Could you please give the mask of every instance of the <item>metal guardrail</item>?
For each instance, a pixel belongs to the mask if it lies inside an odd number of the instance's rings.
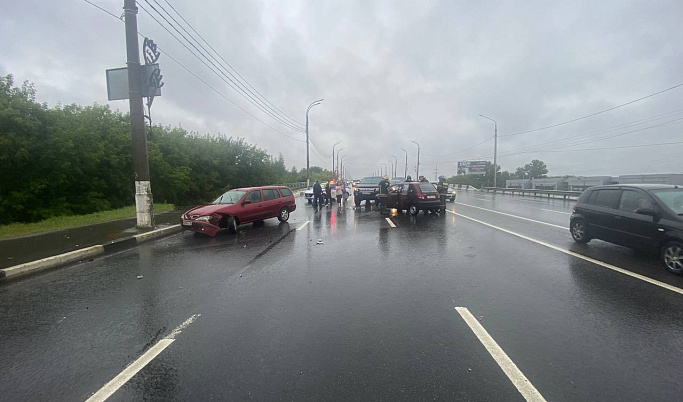
[[[297,190],[306,188],[306,182],[297,182],[295,183],[290,183],[272,184],[275,186],[286,186],[293,190]]]
[[[530,195],[536,197],[543,196],[549,198],[553,198],[574,199],[578,198],[582,193],[581,191],[573,191],[551,190],[528,189],[514,188],[503,188],[485,187],[481,190],[485,190],[488,192],[492,192],[497,193],[499,192],[503,194],[507,193],[511,194]]]

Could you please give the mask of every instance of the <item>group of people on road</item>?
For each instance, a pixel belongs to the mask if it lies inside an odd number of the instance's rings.
[[[332,186],[334,186],[337,204],[341,207],[348,198],[350,196],[346,190],[345,180],[338,180],[335,182],[331,180],[327,182],[324,189],[319,180],[315,180],[313,187],[313,199],[312,203],[314,208],[324,205],[328,203],[331,204],[332,198]],[[323,195],[323,190],[325,193],[325,198]]]

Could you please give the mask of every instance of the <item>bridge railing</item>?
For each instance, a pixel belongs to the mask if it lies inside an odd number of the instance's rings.
[[[272,184],[275,186],[286,186],[293,190],[298,190],[307,188],[306,187],[306,182],[297,182],[293,183],[284,183]]]
[[[583,193],[580,191],[573,191],[551,190],[530,189],[512,188],[506,188],[484,187],[482,190],[489,192],[506,194],[504,193],[512,194],[527,195],[537,197],[557,198],[568,199],[576,199]]]

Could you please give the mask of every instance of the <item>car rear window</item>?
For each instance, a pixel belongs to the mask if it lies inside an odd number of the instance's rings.
[[[290,189],[286,188],[280,188],[279,190],[282,196],[285,197],[292,195],[292,193]]]
[[[604,189],[595,191],[597,192],[594,204],[598,206],[609,208],[616,208],[617,202],[619,198],[621,190],[617,189]],[[591,194],[591,199],[593,198]]]
[[[264,189],[263,192],[263,197],[264,201],[266,201],[278,198],[280,197],[279,193],[274,189]]]
[[[433,184],[429,183],[420,183],[420,190],[425,193],[431,192],[435,192],[437,191],[436,188]]]

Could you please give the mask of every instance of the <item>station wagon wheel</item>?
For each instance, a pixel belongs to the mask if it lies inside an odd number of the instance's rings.
[[[227,224],[227,228],[228,232],[233,234],[237,232],[237,226],[238,226],[236,217],[230,216],[228,219]]]
[[[661,256],[664,263],[668,271],[677,274],[683,274],[683,243],[677,242],[669,242],[662,248],[662,252]]]
[[[579,219],[575,219],[575,220],[571,222],[571,226],[570,229],[572,237],[576,242],[581,243],[586,243],[590,241],[590,236],[589,238],[587,226],[584,221]]]
[[[410,214],[411,215],[415,216],[416,215],[419,213],[419,210],[414,204],[409,206],[408,211]]]
[[[286,222],[289,218],[289,212],[288,208],[284,207],[280,209],[278,216],[278,220],[281,222]]]

